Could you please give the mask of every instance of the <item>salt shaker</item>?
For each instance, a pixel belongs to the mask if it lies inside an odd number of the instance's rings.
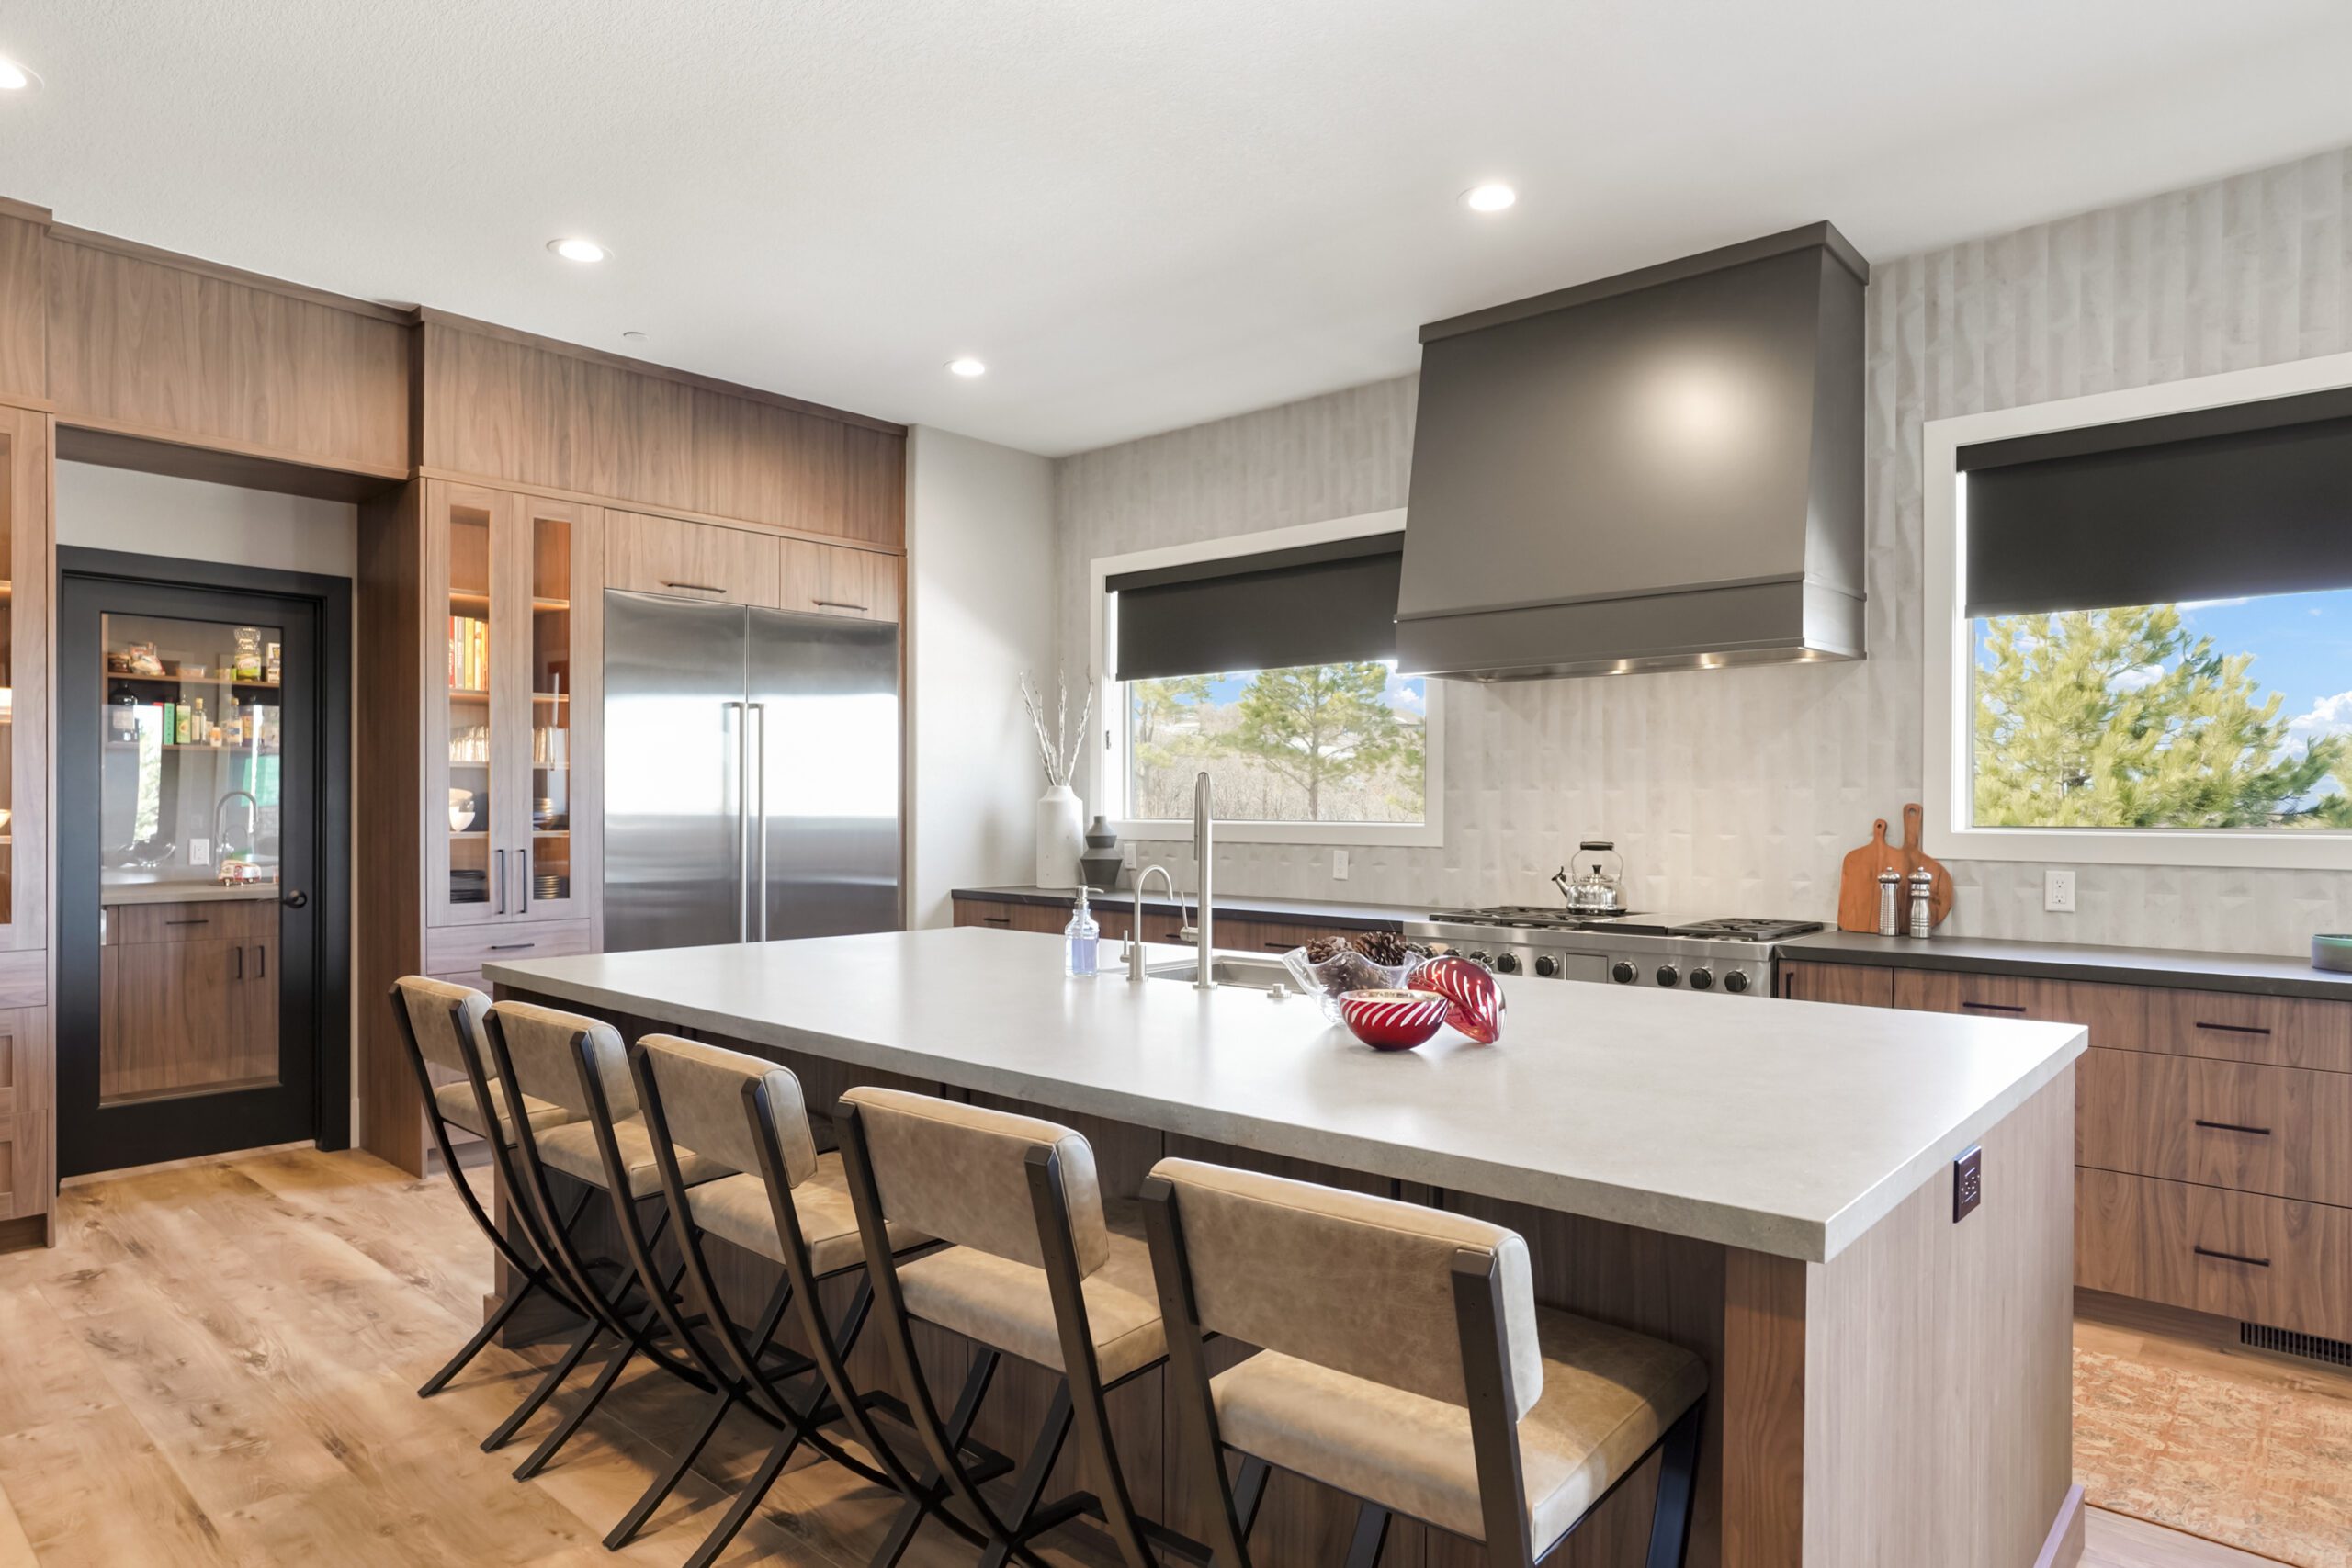
[[[1933,875],[1927,869],[1913,871],[1909,878],[1909,903],[1908,933],[1912,938],[1926,939],[1931,935],[1933,925],[1931,908]]]
[[[1882,871],[1878,877],[1880,896],[1879,906],[1878,934],[1889,937],[1899,935],[1902,928],[1898,919],[1899,890],[1903,881],[1902,874],[1893,870]]]

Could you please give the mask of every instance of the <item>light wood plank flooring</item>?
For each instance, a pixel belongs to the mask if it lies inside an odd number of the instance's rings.
[[[493,1348],[439,1398],[419,1401],[413,1390],[469,1331],[490,1282],[486,1249],[438,1176],[419,1182],[363,1154],[323,1155],[305,1147],[189,1163],[76,1185],[62,1194],[59,1247],[0,1258],[0,1568],[311,1563],[581,1568],[619,1561],[673,1568],[700,1541],[768,1440],[756,1422],[729,1427],[645,1534],[617,1559],[599,1543],[692,1413],[690,1394],[656,1372],[624,1382],[553,1467],[527,1484],[508,1474],[555,1416],[544,1412],[507,1450],[484,1456],[476,1443],[513,1405],[534,1366],[528,1357]],[[888,1526],[892,1500],[820,1461],[789,1472],[724,1562],[857,1568]],[[2257,1568],[2263,1561],[2113,1516],[2092,1514],[2086,1568]],[[968,1561],[951,1540],[928,1530],[908,1562],[926,1568]]]

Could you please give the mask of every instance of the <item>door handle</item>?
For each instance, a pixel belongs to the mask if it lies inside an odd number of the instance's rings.
[[[232,980],[241,981],[244,978],[243,947],[240,945],[232,949],[233,959]]]
[[[517,850],[515,853],[516,862],[515,868],[520,874],[517,881],[517,912],[527,913],[529,907],[529,893],[530,880],[527,852]]]
[[[768,939],[769,879],[767,848],[767,817],[765,804],[765,711],[763,702],[748,703],[748,715],[757,718],[758,744],[755,784],[756,814],[755,818],[756,864],[755,893],[759,940],[764,943]],[[747,718],[746,747],[750,746],[750,726]]]
[[[266,964],[266,943],[259,943],[255,945],[256,964],[256,978],[266,978],[267,972]]]
[[[736,779],[738,796],[738,943],[750,942],[748,905],[749,894],[750,838],[749,818],[750,759],[748,731],[748,704],[741,700],[725,702],[724,708],[735,715],[738,747]]]
[[[306,907],[309,901],[308,893],[302,890],[297,889],[289,892],[281,898],[281,903],[288,908],[299,908]]]
[[[497,893],[496,913],[503,914],[506,912],[507,891],[505,879],[506,874],[505,850],[501,849],[493,852],[495,858],[495,878]]]

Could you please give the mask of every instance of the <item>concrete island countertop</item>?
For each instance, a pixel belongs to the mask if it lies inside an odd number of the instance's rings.
[[[489,964],[483,973],[500,986],[1081,1113],[1809,1261],[1830,1259],[2074,1062],[2086,1032],[2074,1026],[1507,978],[1505,1033],[1498,1047],[1476,1047],[1449,1031],[1415,1052],[1375,1054],[1322,1019],[1314,999],[1229,987],[1204,994],[1177,980],[1068,979],[1058,937],[970,928]],[[1161,947],[1154,960],[1181,961],[1189,951]]]
[[[2282,956],[1942,936],[1921,941],[1831,930],[1779,943],[1778,955],[1792,960],[1905,968],[2008,974],[2030,977],[2352,1000],[2352,973],[2314,970],[2306,956]]]
[[[1397,906],[1216,892],[1212,897],[1213,914],[1219,919],[1269,920],[1342,930],[1399,930],[1406,919],[1421,918],[1436,906]],[[951,893],[952,898],[1024,904],[1069,909],[1075,899],[1075,889],[1052,889],[1031,886],[986,888],[957,888]],[[1135,896],[1131,887],[1093,894],[1091,906],[1097,911],[1131,912]],[[1143,908],[1152,916],[1177,914],[1177,904],[1160,892],[1146,896]],[[1192,897],[1187,892],[1184,902],[1188,912]]]

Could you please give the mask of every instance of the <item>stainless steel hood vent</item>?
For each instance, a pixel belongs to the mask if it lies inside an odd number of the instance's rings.
[[[1405,671],[1486,681],[1863,657],[1863,305],[1868,263],[1826,222],[1426,326],[1398,615],[1399,660]]]

